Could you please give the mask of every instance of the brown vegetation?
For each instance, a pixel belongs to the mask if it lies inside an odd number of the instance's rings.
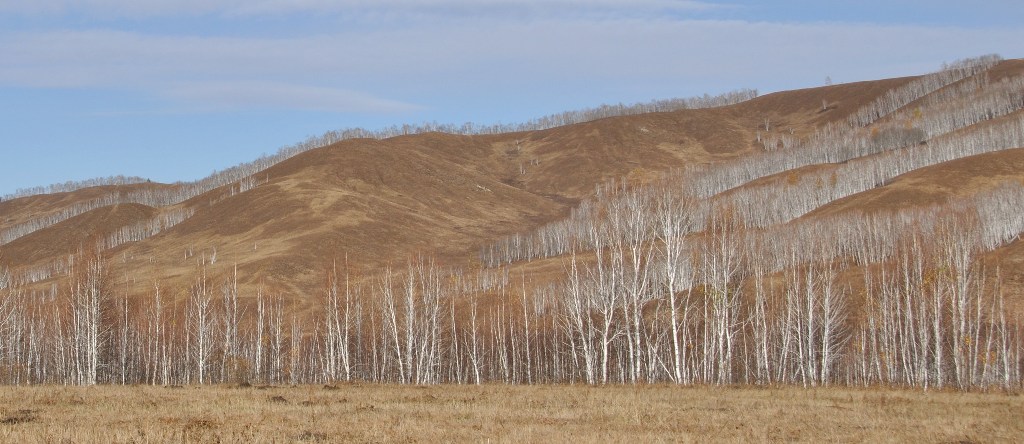
[[[795,442],[1014,442],[1024,435],[1024,399],[1015,394],[991,393],[918,392],[851,388],[824,389],[649,386],[615,387],[543,386],[392,386],[346,384],[335,386],[260,387],[191,387],[113,386],[82,388],[49,386],[0,388],[0,440],[7,442],[404,442],[687,442],[697,441]]]
[[[759,134],[808,134],[817,124],[843,118],[888,90],[915,79],[902,78],[770,94],[729,107],[622,116],[545,130],[491,135],[466,136],[431,133],[396,137],[383,140],[351,139],[300,154],[257,174],[261,185],[238,195],[222,186],[180,204],[195,209],[193,217],[160,235],[119,248],[113,253],[138,282],[160,281],[165,287],[183,289],[191,284],[189,276],[196,265],[216,252],[218,260],[240,265],[242,285],[250,295],[260,280],[272,291],[305,295],[318,289],[322,264],[345,256],[360,266],[401,265],[411,254],[428,253],[452,264],[465,264],[485,245],[510,234],[525,232],[562,218],[601,183],[631,174],[656,174],[667,170],[732,158],[760,151]],[[66,193],[38,195],[0,202],[0,231],[107,195],[174,187],[170,185],[140,184],[86,188]],[[3,264],[16,269],[45,268],[82,246],[85,238],[61,235],[62,248],[32,249],[47,234],[21,239],[20,245],[4,246]],[[112,216],[94,229],[104,235],[128,223]],[[79,222],[67,219],[51,227],[49,233],[78,230]],[[822,99],[832,106],[827,115],[817,113]],[[762,128],[765,117],[772,121],[770,131]]]

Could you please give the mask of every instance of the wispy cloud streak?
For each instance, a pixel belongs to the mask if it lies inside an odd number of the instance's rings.
[[[583,16],[613,15],[620,16],[638,16],[669,12],[699,12],[727,8],[731,6],[710,2],[691,0],[294,0],[38,0],[31,1],[0,0],[0,13],[27,15],[65,15],[74,14],[97,18],[142,18],[211,15],[235,17],[312,13],[324,13],[382,17],[406,17],[427,15],[453,17],[515,16],[522,17]]]

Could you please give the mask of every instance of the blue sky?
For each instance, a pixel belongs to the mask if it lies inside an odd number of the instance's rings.
[[[1006,58],[1022,57],[1024,6],[1019,0],[949,1],[899,1],[459,0],[0,0],[0,195],[25,187],[118,174],[142,176],[161,181],[193,180],[327,130],[354,127],[376,128],[403,123],[517,122],[552,113],[610,103],[627,103],[751,88],[766,92],[822,85],[828,75],[835,83],[924,73],[961,58],[996,52]]]

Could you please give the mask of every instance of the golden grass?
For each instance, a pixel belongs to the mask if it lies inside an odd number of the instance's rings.
[[[0,387],[0,442],[448,442],[452,441],[541,442],[788,441],[833,442],[1008,442],[1024,440],[1024,398],[1018,395],[837,388],[824,389],[645,386],[584,387],[558,386],[405,386],[346,384],[338,386],[262,387],[197,387],[169,388],[144,386],[56,387]]]

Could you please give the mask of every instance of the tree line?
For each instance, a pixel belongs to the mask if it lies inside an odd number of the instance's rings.
[[[248,294],[239,289],[237,270],[230,265],[198,264],[188,289],[167,289],[153,281],[139,296],[129,270],[116,275],[98,247],[72,256],[69,275],[50,291],[29,290],[12,283],[8,274],[0,272],[0,380],[14,384],[92,384],[327,383],[352,380],[397,383],[615,383],[875,385],[969,389],[1020,389],[1024,364],[1021,322],[1004,300],[1005,277],[998,264],[985,259],[984,252],[1010,241],[1024,229],[1024,220],[1008,227],[1000,212],[1024,204],[1024,185],[1009,183],[984,195],[938,207],[831,219],[769,230],[749,228],[727,208],[691,211],[700,202],[669,195],[658,201],[624,199],[622,208],[607,208],[610,218],[589,228],[591,240],[560,259],[565,273],[554,280],[540,280],[513,267],[462,269],[443,266],[427,258],[414,258],[404,267],[363,274],[341,260],[324,266],[322,290],[310,295],[271,294],[263,286]],[[689,229],[698,222],[706,227],[698,233]]]

